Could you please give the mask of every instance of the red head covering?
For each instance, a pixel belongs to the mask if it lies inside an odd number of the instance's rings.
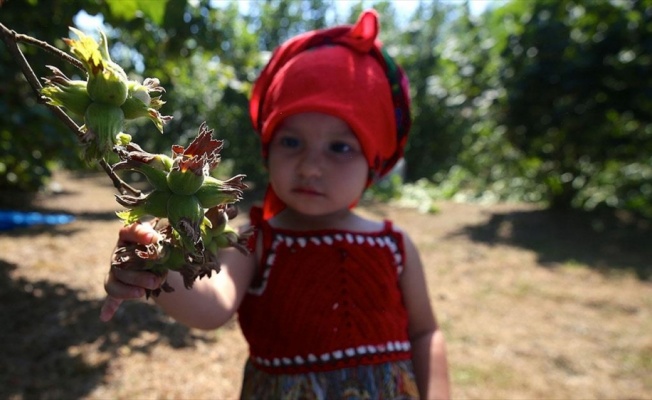
[[[250,115],[255,129],[261,135],[264,157],[275,131],[284,118],[301,112],[320,112],[334,116],[346,121],[358,138],[371,172],[369,183],[388,172],[402,155],[411,122],[410,117],[408,83],[404,73],[385,52],[377,38],[379,31],[378,16],[374,10],[364,11],[354,26],[343,26],[304,33],[289,40],[276,49],[254,86],[250,106]],[[284,205],[270,187],[265,199],[264,218],[269,218],[283,209]]]

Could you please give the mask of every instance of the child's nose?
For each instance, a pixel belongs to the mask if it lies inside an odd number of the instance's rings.
[[[323,157],[319,151],[311,150],[306,150],[303,155],[298,165],[298,171],[301,176],[308,177],[317,177],[321,175],[323,166]]]

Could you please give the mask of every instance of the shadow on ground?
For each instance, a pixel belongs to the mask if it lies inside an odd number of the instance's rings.
[[[45,281],[32,282],[21,278],[13,280],[10,273],[18,266],[0,260],[0,344],[0,398],[32,398],[51,399],[80,398],[87,394],[102,381],[107,371],[110,359],[118,356],[126,345],[130,351],[149,352],[156,345],[164,343],[177,348],[191,346],[198,340],[208,340],[196,336],[188,329],[172,322],[155,308],[145,303],[131,302],[124,304],[119,314],[107,325],[98,319],[101,304],[100,300],[84,300],[82,293],[62,284]],[[84,345],[94,344],[100,356],[95,360],[84,359],[83,351],[74,351]],[[145,331],[155,332],[144,344],[141,339],[135,347],[131,342]]]
[[[606,272],[617,270],[633,270],[641,280],[648,280],[652,279],[652,247],[649,242],[652,237],[652,227],[649,221],[636,219],[626,214],[586,213],[571,211],[533,210],[499,213],[493,213],[485,224],[467,226],[453,235],[466,235],[472,240],[492,245],[501,244],[516,246],[534,251],[538,254],[538,260],[541,265],[549,267],[565,264],[582,264]]]

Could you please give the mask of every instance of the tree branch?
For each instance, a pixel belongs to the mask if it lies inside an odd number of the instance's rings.
[[[141,191],[136,189],[132,187],[122,180],[120,178],[114,171],[113,169],[103,158],[97,161],[111,180],[115,188],[123,195],[130,195],[138,197],[141,195]]]
[[[13,57],[19,65],[23,74],[30,85],[40,103],[45,103],[40,93],[41,85],[32,69],[17,44],[16,38],[17,34],[15,31],[10,30],[0,23],[0,30],[1,38],[5,43]]]
[[[3,35],[7,35],[12,37],[13,42],[19,42],[34,45],[55,56],[67,62],[81,70],[82,72],[86,72],[82,62],[48,43],[24,34],[20,34],[12,30],[10,30],[0,23],[0,28],[3,32]]]
[[[48,104],[46,98],[41,95],[42,86],[32,68],[17,44],[19,42],[35,45],[83,70],[83,66],[80,61],[72,57],[47,43],[26,35],[19,34],[0,23],[0,36],[22,71],[37,99],[37,102],[48,107],[52,113],[68,127],[77,137],[81,141],[82,135],[82,131],[75,121],[71,119],[68,115],[62,108]],[[113,183],[114,187],[122,194],[128,194],[139,195],[140,191],[132,187],[123,181],[115,173],[109,164],[103,159],[99,159],[98,163],[109,177]]]

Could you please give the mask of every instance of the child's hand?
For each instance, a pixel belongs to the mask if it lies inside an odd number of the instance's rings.
[[[146,271],[128,270],[111,267],[104,284],[105,290],[108,295],[102,307],[100,315],[100,319],[105,322],[111,319],[124,299],[135,299],[145,296],[146,289],[154,290],[160,287],[164,278]],[[135,223],[120,229],[117,248],[129,243],[151,244],[159,240],[158,234],[151,225],[146,224]]]

